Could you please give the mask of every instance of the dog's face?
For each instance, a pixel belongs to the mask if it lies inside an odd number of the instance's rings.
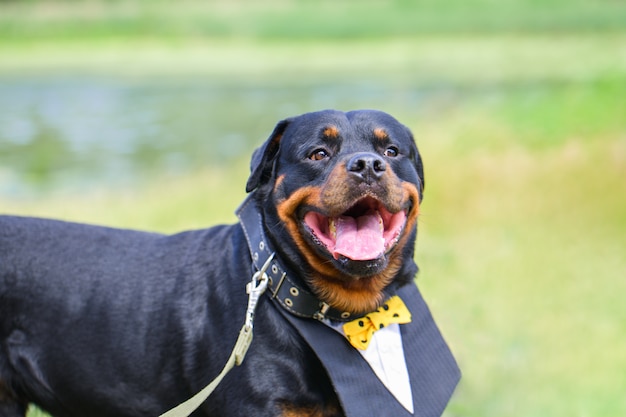
[[[376,111],[359,111],[344,113],[333,110],[307,114],[280,122],[266,143],[254,153],[251,166],[252,172],[247,185],[247,192],[255,189],[262,204],[267,229],[279,251],[297,265],[303,265],[304,278],[317,296],[336,308],[353,312],[372,311],[381,301],[383,290],[404,270],[411,276],[417,271],[412,259],[418,213],[424,185],[422,162],[410,131],[388,114]]]

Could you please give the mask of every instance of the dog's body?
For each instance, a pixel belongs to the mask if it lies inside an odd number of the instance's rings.
[[[247,300],[245,286],[250,277],[250,260],[241,226],[220,227],[168,236],[40,220],[7,217],[0,220],[0,248],[2,267],[0,298],[1,302],[0,413],[3,417],[21,416],[26,401],[36,402],[56,416],[156,416],[199,391],[224,365],[244,319]],[[294,403],[324,404],[333,402],[332,390],[325,392],[313,384],[323,376],[310,352],[299,343],[293,330],[279,324],[282,320],[268,303],[260,303],[255,322],[255,338],[237,379],[226,379],[205,406],[206,415],[267,416],[280,415],[282,404]],[[278,382],[285,378],[290,381],[288,385]]]
[[[171,236],[38,219],[0,216],[0,417],[23,417],[28,403],[36,403],[56,416],[156,416],[193,395],[219,373],[230,353],[245,316],[247,297],[245,287],[254,271],[244,229],[240,224],[187,232]],[[280,259],[300,287],[311,291],[324,303],[357,316],[376,309],[390,290],[410,283],[417,269],[412,259],[418,209],[424,182],[421,161],[409,130],[384,113],[371,111],[345,113],[327,111],[305,115],[279,123],[267,142],[254,154],[248,189],[263,221],[263,230]],[[255,338],[242,366],[231,373],[196,413],[208,416],[294,416],[329,417],[346,415],[321,361],[294,327],[288,324],[269,297],[263,297],[255,314]],[[379,228],[363,225],[365,232],[350,223],[379,221]],[[353,241],[368,239],[374,234],[372,246]]]

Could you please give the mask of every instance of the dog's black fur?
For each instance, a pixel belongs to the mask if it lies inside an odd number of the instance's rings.
[[[172,236],[31,218],[0,216],[0,417],[24,417],[28,404],[33,402],[57,417],[156,416],[190,397],[219,373],[230,353],[244,319],[247,300],[245,287],[251,276],[251,258],[240,224],[181,233]],[[373,171],[368,162],[381,161],[388,172],[419,191],[406,199],[406,211],[417,209],[423,188],[422,163],[409,130],[387,114],[375,111],[341,112],[323,110],[280,122],[266,143],[254,154],[247,189],[252,190],[265,221],[265,231],[282,260],[302,282],[323,298],[338,285],[349,290],[353,282],[386,272],[395,284],[410,282],[417,270],[412,258],[416,225],[410,220],[394,253],[365,268],[360,262],[332,258],[317,248],[304,257],[301,245],[311,244],[283,220],[292,210],[300,221],[305,206],[320,210],[313,201],[290,203],[294,194],[307,187],[315,194],[335,175],[344,175],[340,182],[353,181],[358,192],[380,198],[381,191],[369,191],[365,173],[354,173],[345,163],[357,153],[366,155],[365,170]],[[254,341],[242,366],[234,369],[196,414],[208,416],[343,416],[342,412],[325,371],[308,346],[277,311],[269,297],[263,297],[256,313]],[[342,308],[375,308],[381,300],[377,289],[372,289],[373,299],[345,303]],[[311,280],[321,270],[331,275],[316,283]],[[335,199],[345,198],[336,189]],[[335,282],[326,288],[327,280]]]

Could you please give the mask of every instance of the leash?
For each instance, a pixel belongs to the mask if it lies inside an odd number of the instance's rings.
[[[228,372],[236,366],[241,365],[252,342],[253,336],[253,324],[256,307],[261,296],[267,288],[269,278],[266,272],[274,256],[274,252],[258,271],[253,274],[252,279],[246,286],[246,291],[249,295],[247,308],[245,322],[240,331],[238,338],[231,354],[227,362],[219,375],[204,388],[195,395],[181,404],[159,416],[160,417],[187,417],[195,411],[211,394],[221,382]]]

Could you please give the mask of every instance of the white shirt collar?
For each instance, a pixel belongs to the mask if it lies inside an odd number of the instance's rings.
[[[375,332],[366,350],[357,350],[367,362],[381,382],[410,413],[414,413],[413,399],[409,376],[402,343],[402,337],[399,324],[395,323],[387,326]],[[342,329],[343,323],[332,322],[324,319],[324,323],[346,337]]]

